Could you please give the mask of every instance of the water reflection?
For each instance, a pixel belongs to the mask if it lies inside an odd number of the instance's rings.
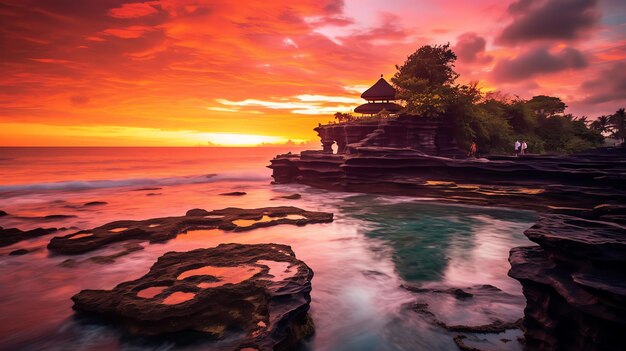
[[[371,196],[361,195],[348,198],[340,207],[343,211],[360,220],[369,222],[373,228],[364,234],[370,237],[386,241],[393,249],[393,259],[397,271],[404,280],[417,283],[443,280],[450,284],[468,285],[475,284],[478,275],[481,280],[492,281],[495,277],[506,277],[508,251],[513,246],[526,245],[530,244],[522,233],[535,219],[534,212],[439,204],[388,198],[384,205],[371,200]],[[502,287],[507,289],[517,282],[511,280],[511,284],[505,282]]]

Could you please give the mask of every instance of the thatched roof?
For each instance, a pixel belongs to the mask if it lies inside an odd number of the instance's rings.
[[[376,100],[395,100],[396,90],[382,77],[371,87],[362,93],[361,97],[369,101]]]
[[[391,113],[395,113],[399,112],[403,107],[399,105],[394,103],[367,103],[359,106],[355,108],[354,112],[358,113],[367,114],[375,114],[383,110],[383,109]]]

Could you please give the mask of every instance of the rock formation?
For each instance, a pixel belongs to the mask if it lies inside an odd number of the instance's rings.
[[[313,271],[303,262],[297,259],[289,246],[276,244],[243,245],[239,244],[222,244],[214,248],[200,249],[187,252],[169,252],[159,258],[146,275],[136,280],[123,283],[110,290],[84,290],[72,297],[75,310],[119,321],[132,334],[153,335],[192,331],[221,341],[215,349],[239,350],[247,348],[255,350],[288,350],[313,332],[313,326],[308,314]]]
[[[561,209],[558,213],[546,214],[532,227],[525,232],[526,236],[540,246],[512,248],[510,255],[511,268],[509,275],[522,283],[527,303],[524,320],[526,343],[531,350],[623,350],[623,333],[626,329],[626,206],[601,205],[590,211],[570,209]]]
[[[434,156],[413,149],[382,146],[354,146],[348,154],[329,154],[319,151],[304,151],[299,155],[279,155],[270,162],[275,183],[300,183],[332,190],[362,192],[439,198],[448,201],[486,205],[499,205],[544,210],[552,206],[572,206],[591,207],[603,202],[626,203],[626,149],[602,149],[570,156],[551,156],[547,155],[519,157],[503,156],[486,159],[456,159]]]
[[[30,239],[50,234],[57,231],[57,228],[38,228],[30,230],[23,231],[17,228],[4,228],[0,227],[0,247],[8,246],[24,240]]]
[[[99,206],[108,204],[107,202],[101,201],[92,201],[90,202],[84,203],[83,206],[86,207],[95,206]]]
[[[419,300],[410,306],[411,310],[421,315],[431,323],[453,333],[453,340],[461,350],[470,350],[493,349],[494,344],[498,349],[505,347],[500,346],[514,340],[502,338],[502,333],[508,332],[521,336],[521,321],[519,314],[524,304],[524,298],[520,296],[510,295],[491,285],[481,285],[464,288],[451,288],[447,287],[435,288],[427,288],[410,284],[405,284],[401,287],[419,296]]]
[[[247,194],[246,192],[236,191],[232,192],[228,192],[219,194],[219,195],[226,196],[243,196]]]
[[[622,350],[621,332],[626,329],[626,206],[626,148],[601,148],[573,155],[561,156],[553,155],[499,156],[477,159],[451,158],[459,150],[440,127],[426,120],[407,122],[405,117],[390,121],[361,122],[316,127],[324,150],[276,156],[270,163],[275,183],[298,183],[334,190],[436,198],[447,201],[485,205],[533,209],[546,213],[525,235],[540,246],[516,248],[510,252],[511,271],[509,275],[521,282],[527,302],[524,322],[526,345],[533,350]],[[460,335],[455,340],[461,349],[474,349],[465,335]],[[338,144],[337,154],[332,153],[333,142]]]
[[[321,140],[323,153],[332,153],[332,145],[337,144],[337,154],[352,153],[357,147],[380,146],[398,148],[408,148],[422,152],[429,155],[450,156],[459,156],[463,154],[458,150],[450,129],[436,119],[420,118],[409,115],[401,115],[394,119],[363,120],[338,124],[321,125],[314,129]]]
[[[185,216],[157,218],[145,220],[124,220],[112,222],[89,230],[83,230],[61,237],[54,237],[48,245],[48,249],[56,253],[67,254],[79,254],[94,250],[112,243],[131,240],[146,240],[152,243],[167,241],[188,230],[205,229],[219,229],[236,232],[282,224],[289,224],[301,226],[311,223],[323,223],[332,222],[333,218],[332,213],[306,211],[295,207],[283,206],[252,209],[229,208],[211,211],[200,209],[189,210]]]

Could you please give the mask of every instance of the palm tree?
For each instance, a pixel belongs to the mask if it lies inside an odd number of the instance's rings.
[[[615,137],[623,143],[626,136],[626,112],[624,108],[621,108],[614,113],[614,114],[609,117],[610,121],[610,124],[613,129],[613,136]]]
[[[592,129],[604,135],[605,134],[611,134],[613,129],[610,124],[610,116],[606,115],[601,115],[603,116],[600,116],[595,120],[591,122],[590,127]]]

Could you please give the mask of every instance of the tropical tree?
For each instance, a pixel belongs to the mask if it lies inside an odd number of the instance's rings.
[[[556,97],[549,96],[543,95],[535,96],[527,102],[528,107],[539,117],[546,117],[564,113],[564,111],[567,106],[560,98]]]
[[[595,120],[590,123],[589,126],[591,129],[596,131],[602,134],[611,134],[613,131],[613,129],[610,122],[610,116],[606,115],[601,115],[603,116],[600,116]]]
[[[610,125],[613,129],[612,135],[623,143],[626,137],[626,112],[624,108],[619,108],[614,114],[610,116],[609,121],[610,119]]]
[[[352,121],[356,119],[355,116],[350,113],[335,112],[334,117],[338,122],[347,122]]]
[[[624,108],[619,110],[613,115],[602,117],[590,124],[585,116],[579,118],[565,112],[567,105],[558,97],[539,95],[527,100],[523,99],[518,96],[511,98],[507,95],[499,92],[482,93],[475,82],[465,85],[455,83],[459,75],[454,69],[454,64],[457,58],[449,44],[422,46],[407,58],[403,65],[397,67],[397,71],[391,80],[396,89],[398,99],[404,100],[405,109],[401,112],[422,117],[437,118],[452,131],[459,145],[467,149],[474,141],[482,152],[491,153],[509,153],[516,138],[527,141],[530,150],[534,153],[548,152],[565,153],[575,152],[601,145],[603,141],[603,133],[612,133],[624,141],[626,120]],[[336,113],[334,118],[340,122],[355,120],[351,114]],[[382,111],[374,118],[380,118],[387,115],[386,111]]]
[[[451,49],[449,43],[445,45],[428,45],[420,47],[417,51],[410,55],[402,66],[396,66],[397,72],[391,80],[397,91],[397,97],[407,103],[403,112],[429,117],[439,117],[444,113],[457,92],[454,84],[459,75],[454,70],[454,63],[457,57]]]

